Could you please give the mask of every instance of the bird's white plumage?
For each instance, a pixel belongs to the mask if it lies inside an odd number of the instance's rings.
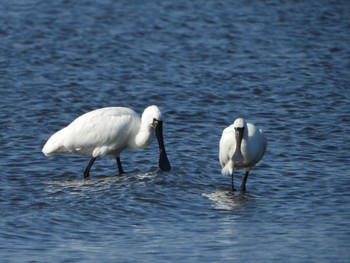
[[[141,118],[131,109],[122,107],[111,107],[99,109],[89,112],[79,117],[66,127],[52,135],[43,148],[43,153],[47,156],[51,156],[60,153],[76,153],[81,155],[93,157],[109,155],[116,157],[126,148],[140,148],[147,147],[152,141],[154,131],[151,126],[154,118],[158,120],[161,118],[161,114],[157,106],[153,105],[146,108]]]
[[[223,130],[222,136],[220,142],[219,160],[222,167],[222,174],[226,175],[233,174],[234,169],[245,168],[250,169],[254,166],[260,161],[264,154],[266,150],[267,144],[267,140],[265,136],[261,130],[255,127],[255,125],[251,123],[246,123],[243,118],[237,118],[234,123]],[[241,143],[241,154],[237,154],[236,147],[236,143],[235,128],[243,128],[244,126],[244,131]]]

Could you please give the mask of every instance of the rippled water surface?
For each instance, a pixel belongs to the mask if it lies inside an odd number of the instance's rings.
[[[349,42],[350,20],[350,5],[348,1],[222,1],[88,1],[56,1],[0,1],[0,143],[1,147],[0,206],[0,254],[2,262],[313,262],[347,262],[350,256],[350,175],[349,171],[350,131],[350,47]],[[121,157],[126,174],[118,177],[115,161],[107,158],[97,160],[91,171],[91,180],[82,180],[82,173],[89,160],[83,157],[63,155],[47,159],[40,150],[50,135],[86,111],[107,106],[128,106],[140,113],[150,104],[157,104],[163,110],[165,143],[172,168],[172,172],[162,172],[157,167],[157,146],[155,142],[148,149],[123,152]],[[229,192],[230,179],[221,175],[218,157],[218,146],[222,130],[240,116],[262,128],[268,137],[268,150],[262,161],[252,171],[247,183],[247,194]],[[244,171],[238,171],[234,179],[240,183]]]

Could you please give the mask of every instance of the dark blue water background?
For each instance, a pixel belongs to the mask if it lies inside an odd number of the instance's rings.
[[[0,226],[0,262],[347,262],[350,256],[350,175],[349,171],[350,131],[350,1],[189,1],[61,0],[57,1],[14,0],[0,2]],[[48,159],[40,151],[50,135],[86,111],[107,106],[128,106],[140,113],[151,103],[160,106],[164,115],[164,133],[166,146],[173,171],[161,172],[157,167],[157,146],[155,142],[148,149],[123,152],[121,157],[127,175],[118,177],[115,161],[107,158],[97,160],[91,171],[91,180],[82,180],[82,173],[89,160],[83,157],[63,155]],[[221,175],[218,157],[218,145],[222,130],[238,117],[244,117],[264,130],[268,138],[268,150],[263,160],[252,172],[247,184],[247,194],[229,193],[229,178]],[[236,173],[236,183],[241,182],[243,171]]]

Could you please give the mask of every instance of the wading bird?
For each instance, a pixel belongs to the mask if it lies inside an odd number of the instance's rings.
[[[58,153],[77,154],[92,157],[84,172],[84,178],[89,177],[90,170],[94,162],[98,156],[111,156],[116,158],[119,174],[124,174],[120,159],[120,153],[127,148],[145,148],[151,144],[155,132],[158,142],[160,154],[158,164],[160,169],[164,171],[170,171],[171,167],[167,157],[163,140],[163,123],[160,110],[157,106],[153,105],[146,108],[143,113],[141,118],[131,109],[123,107],[110,107],[98,109],[84,114],[79,117],[66,127],[60,130],[51,136],[42,149],[43,153],[47,156],[52,156]]]
[[[231,175],[231,191],[234,191],[234,183],[233,174],[235,170],[245,168],[246,170],[241,186],[241,191],[246,191],[246,182],[250,171],[262,158],[266,150],[267,144],[267,140],[261,129],[255,128],[255,125],[251,123],[246,123],[243,118],[239,118],[234,121],[234,123],[223,130],[222,136],[220,142],[219,158],[222,169],[222,175]]]

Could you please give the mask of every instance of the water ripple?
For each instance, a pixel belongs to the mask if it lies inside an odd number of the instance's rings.
[[[53,3],[42,1],[9,1],[0,3],[0,74],[0,144],[2,148],[0,187],[0,203],[2,232],[0,244],[4,262],[64,261],[75,262],[106,262],[165,261],[178,262],[256,261],[262,258],[269,262],[292,261],[346,261],[349,256],[349,164],[348,160],[350,123],[349,63],[350,53],[348,37],[350,5],[344,1],[315,3],[262,1],[258,2],[230,1],[156,1],[152,3],[135,3],[107,0],[95,2],[83,0],[71,2],[62,0]],[[128,106],[140,113],[149,104],[159,104],[164,116],[164,133],[167,150],[173,170],[167,174],[157,169],[157,145],[138,151],[124,151],[121,157],[126,172],[125,176],[116,176],[115,161],[101,158],[95,163],[89,180],[84,180],[81,175],[89,159],[76,156],[59,156],[48,159],[40,151],[51,134],[85,112],[105,106]],[[247,183],[247,194],[229,193],[230,178],[221,175],[218,159],[218,144],[223,129],[239,117],[244,117],[263,129],[269,140],[267,152],[263,160],[252,171]],[[243,171],[236,171],[235,180],[242,181]],[[292,252],[294,259],[285,259]]]

